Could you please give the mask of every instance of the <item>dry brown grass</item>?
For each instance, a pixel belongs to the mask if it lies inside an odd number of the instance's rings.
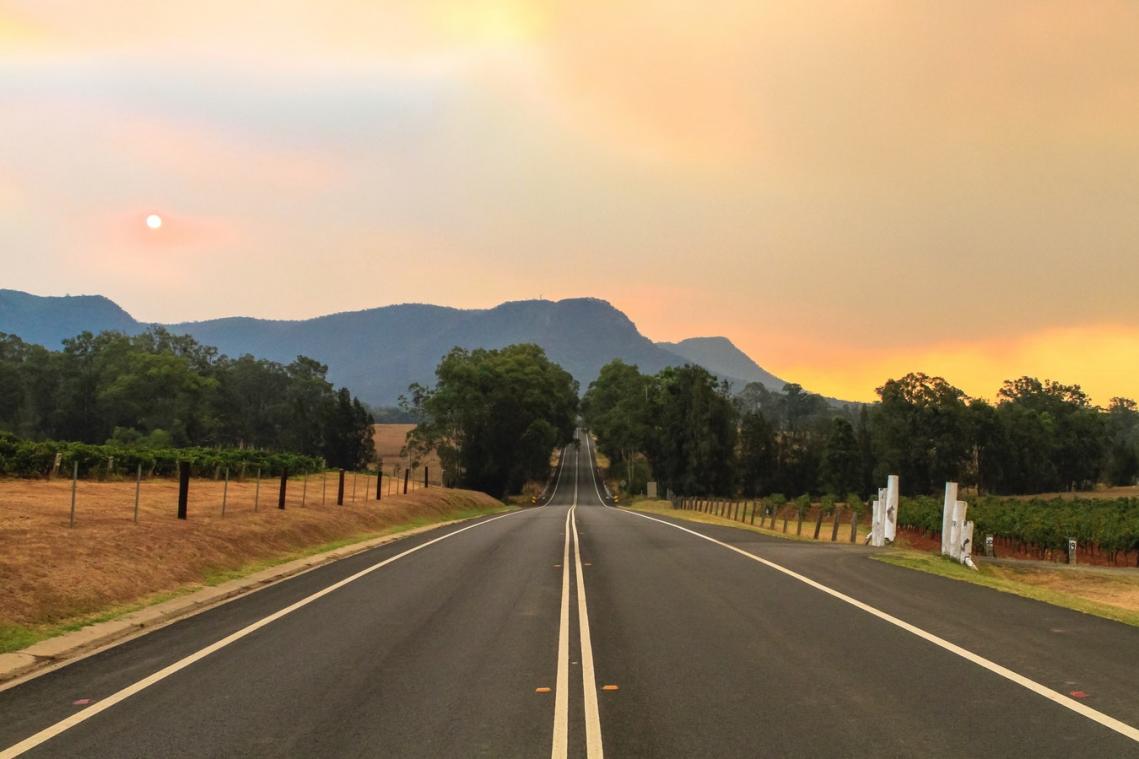
[[[411,463],[409,457],[405,455],[404,448],[408,434],[417,426],[411,423],[389,423],[373,425],[373,439],[377,457],[382,459],[385,476],[397,472],[402,473]],[[438,456],[433,451],[418,462],[412,474],[412,480],[417,475],[422,481],[422,466],[429,467],[429,476],[432,481],[440,481],[441,467]]]
[[[139,524],[132,523],[134,483],[78,483],[76,527],[69,528],[70,481],[0,480],[0,627],[54,625],[190,585],[210,582],[212,578],[327,543],[500,509],[502,503],[482,493],[435,488],[374,500],[375,478],[357,480],[357,501],[351,502],[351,474],[347,477],[345,507],[335,506],[336,476],[329,473],[323,507],[321,503],[322,476],[290,480],[285,512],[277,509],[278,481],[262,480],[259,511],[254,511],[255,482],[230,483],[225,518],[221,517],[222,482],[192,480],[189,497],[189,520],[176,519],[177,482],[161,480],[143,482]]]
[[[1061,499],[1065,500],[1096,499],[1129,498],[1139,497],[1139,485],[1133,486],[1101,487],[1088,491],[1078,491],[1072,492],[1068,491],[1014,496],[1007,497],[1020,500],[1035,499]]]

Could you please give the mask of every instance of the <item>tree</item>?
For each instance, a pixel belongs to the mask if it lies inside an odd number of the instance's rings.
[[[624,466],[627,480],[632,480],[633,457],[636,453],[646,451],[650,446],[651,425],[649,400],[653,379],[641,374],[637,368],[616,359],[602,367],[598,377],[590,386],[582,401],[582,412],[585,423],[598,437],[599,448],[608,456],[612,467]]]
[[[349,469],[364,468],[373,461],[375,452],[372,432],[373,418],[358,399],[354,399],[346,388],[341,388],[336,394],[336,400],[325,431],[324,457],[328,464],[334,467]]]
[[[861,454],[853,427],[845,418],[835,418],[832,422],[831,430],[826,442],[822,457],[822,481],[828,492],[834,494],[845,493],[857,489],[861,483]]]
[[[897,380],[891,379],[878,389],[881,401],[874,417],[875,452],[878,461],[876,479],[883,482],[888,474],[898,474],[905,494],[921,494],[933,492],[946,480],[959,481],[966,467],[972,447],[970,438],[964,393],[939,377],[931,377],[921,373],[910,373]]]
[[[552,448],[572,439],[578,403],[576,382],[564,369],[549,360],[542,349],[533,344],[519,344],[496,350],[455,348],[438,364],[434,388],[412,385],[409,404],[420,423],[409,437],[409,449],[421,454],[435,449],[452,483],[502,496],[519,491],[526,480],[546,478]]]
[[[731,398],[728,385],[717,381],[706,369],[692,365],[663,369],[655,378],[655,393],[650,393],[651,408],[654,430],[648,453],[656,477],[676,492],[695,495],[730,494],[734,489],[737,433],[737,410]]]
[[[1139,475],[1139,410],[1134,400],[1117,397],[1111,399],[1107,412],[1106,428],[1110,448],[1105,469],[1106,480],[1113,485],[1133,485]]]
[[[1003,483],[1005,492],[1038,492],[1046,490],[1087,488],[1096,484],[1107,447],[1107,430],[1102,414],[1094,407],[1078,385],[1066,385],[1050,380],[1041,381],[1031,376],[1005,382],[999,393],[997,411],[1007,436],[1008,448],[1001,453],[1009,465],[1006,470],[1007,482]]]
[[[744,413],[740,425],[740,439],[739,468],[743,494],[748,497],[753,497],[768,494],[777,480],[778,450],[775,430],[760,410]]]

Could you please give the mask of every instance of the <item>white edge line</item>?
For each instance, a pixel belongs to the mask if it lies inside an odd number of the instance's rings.
[[[561,478],[564,468],[565,448],[563,448],[559,460],[558,474],[556,480],[553,490],[548,497],[542,507],[548,506],[556,494],[560,486]]]
[[[603,507],[610,508],[606,502],[605,498],[601,496],[597,483],[597,475],[594,466],[594,459],[592,454],[590,438],[591,436],[587,430],[585,434],[587,445],[587,452],[589,452],[590,460],[591,480],[593,484],[599,500]]]
[[[429,546],[461,533],[522,512],[518,511],[497,516],[459,529],[411,548],[362,570],[265,617],[179,660],[52,725],[7,748],[0,751],[0,759],[13,759],[89,719],[149,687],[287,615],[385,566]]]
[[[683,531],[713,543],[773,569],[906,631],[987,670],[1134,741],[1139,742],[1139,729],[1101,712],[990,660],[927,631],[787,568],[751,553],[698,532],[651,516],[618,508],[619,512],[639,517]]]
[[[551,753],[552,759],[563,759],[568,756],[569,658],[569,586],[570,532],[570,518],[571,508],[566,515],[564,537],[562,585],[558,644],[553,733]]]
[[[603,746],[598,704],[597,690],[598,686],[595,673],[584,579],[580,551],[580,541],[576,525],[576,506],[570,510],[574,540],[575,562],[580,642],[582,657],[582,669],[584,704],[584,712],[586,731],[586,754],[588,759],[603,759]]]

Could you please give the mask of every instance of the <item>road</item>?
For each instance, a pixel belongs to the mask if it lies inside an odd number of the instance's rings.
[[[787,542],[738,530],[654,517],[608,506],[594,474],[589,440],[568,448],[549,504],[423,533],[308,572],[0,692],[0,755],[112,757],[241,756],[577,757],[888,756],[1139,756],[1139,629],[869,560],[867,548]]]

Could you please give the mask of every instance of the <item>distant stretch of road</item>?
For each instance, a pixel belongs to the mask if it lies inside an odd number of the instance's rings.
[[[781,541],[738,530],[660,518],[613,507],[596,477],[591,443],[583,433],[565,452],[549,504],[420,534],[308,572],[2,691],[0,695],[0,758],[28,757],[602,757],[882,757],[1139,756],[1139,629],[870,560],[866,548]]]

